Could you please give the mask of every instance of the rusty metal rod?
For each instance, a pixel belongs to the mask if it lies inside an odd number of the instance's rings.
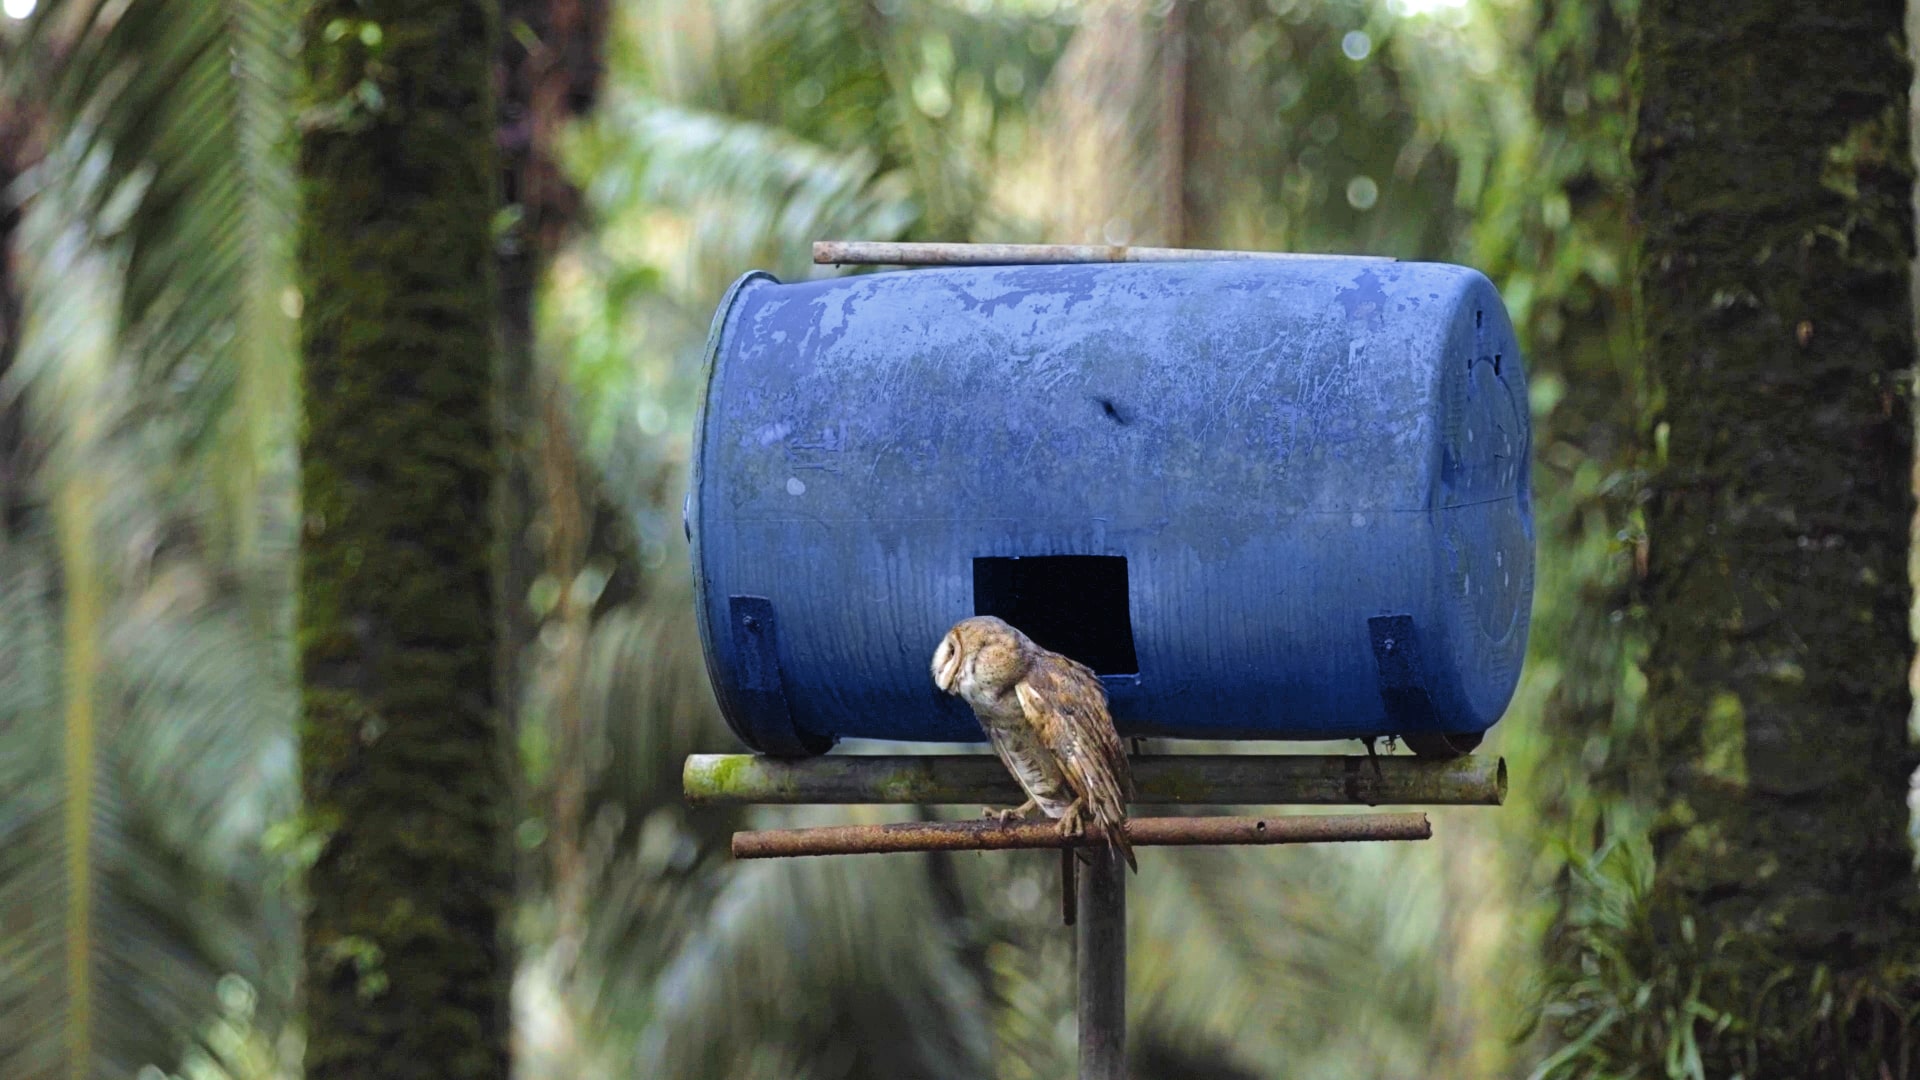
[[[1240,251],[1105,245],[965,243],[918,243],[851,241],[816,241],[813,246],[813,262],[820,265],[979,266],[1098,263],[1199,261],[1326,258],[1331,256],[1306,253]],[[1387,256],[1341,256],[1392,261]]]
[[[1140,755],[1132,760],[1137,805],[1500,805],[1508,787],[1503,758],[1469,756],[1448,760],[1392,755],[1372,760],[1359,755]],[[685,796],[693,805],[800,804],[1016,805],[1025,797],[998,758],[988,754],[875,756],[829,755],[805,759],[780,759],[750,754],[689,756],[682,771]]]
[[[954,822],[911,822],[740,832],[732,835],[731,854],[738,859],[929,851],[1050,849],[1102,845],[1099,839],[1085,834],[1066,838],[1055,821],[999,824],[985,819]],[[1298,815],[1266,818],[1238,817],[1135,818],[1126,822],[1127,836],[1135,846],[1266,845],[1353,841],[1424,840],[1432,835],[1425,813],[1365,815]]]

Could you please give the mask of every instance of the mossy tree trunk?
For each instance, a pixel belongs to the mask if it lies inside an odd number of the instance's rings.
[[[507,1069],[507,966],[500,925],[510,893],[504,832],[508,791],[496,689],[495,525],[488,503],[499,465],[493,410],[497,365],[493,227],[497,206],[493,74],[497,10],[488,0],[315,0],[304,23],[303,66],[308,81],[300,160],[303,207],[298,256],[304,302],[303,534],[300,631],[304,676],[303,785],[318,854],[310,872],[306,946],[309,1077],[505,1077]]]
[[[1907,735],[1913,444],[1907,382],[1913,359],[1909,291],[1913,238],[1907,111],[1911,75],[1900,0],[1651,0],[1641,5],[1636,69],[1635,208],[1643,230],[1635,274],[1644,345],[1658,391],[1644,596],[1650,632],[1645,710],[1659,767],[1656,863],[1642,953],[1655,996],[1631,1023],[1669,1025],[1643,1055],[1699,1054],[1706,1076],[1884,1077],[1920,1071],[1920,1031],[1899,1017],[1920,1002],[1907,788],[1916,760]]]

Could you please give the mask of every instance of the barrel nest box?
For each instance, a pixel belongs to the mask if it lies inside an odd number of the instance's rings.
[[[1471,746],[1509,705],[1527,644],[1534,561],[1529,486],[1530,423],[1523,365],[1506,309],[1486,277],[1462,266],[1335,257],[922,269],[787,284],[753,272],[729,289],[713,321],[686,508],[699,627],[712,684],[728,724],[753,749],[778,756],[820,753],[841,737],[950,742],[984,741],[965,704],[934,689],[929,659],[948,626],[970,614],[995,614],[1101,675],[1121,734],[1187,738],[1311,740],[1400,735],[1419,745]]]

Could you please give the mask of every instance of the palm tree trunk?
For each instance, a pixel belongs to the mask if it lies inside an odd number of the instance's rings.
[[[303,206],[298,257],[304,301],[303,533],[300,632],[304,670],[303,787],[319,851],[310,873],[306,947],[309,1077],[505,1077],[507,1069],[506,960],[500,925],[510,894],[505,832],[508,788],[496,690],[495,522],[489,505],[499,466],[493,409],[497,368],[493,227],[497,205],[492,82],[497,7],[486,0],[317,0],[307,14],[303,60],[309,95],[300,155]]]
[[[1708,1075],[1831,1076],[1910,1075],[1920,1034],[1898,1020],[1920,997],[1910,972],[1917,948],[1906,791],[1917,760],[1907,734],[1913,443],[1907,384],[1913,357],[1909,291],[1913,238],[1907,111],[1912,76],[1898,0],[1652,0],[1641,7],[1636,72],[1638,121],[1631,148],[1642,237],[1636,273],[1644,345],[1664,402],[1656,421],[1654,495],[1647,507],[1649,648],[1646,708],[1661,777],[1649,930],[1655,982],[1725,1013],[1732,1026],[1690,1019]],[[1646,1018],[1684,1001],[1647,1004]]]
[[[535,361],[535,301],[541,276],[579,221],[583,202],[559,165],[556,145],[563,126],[588,112],[598,98],[609,0],[502,0],[503,25],[513,29],[498,40],[499,132],[502,202],[513,210],[514,228],[497,250],[502,366],[500,393],[501,434],[507,458],[496,500],[503,536],[499,604],[501,701],[511,720],[520,704],[524,684],[519,667],[539,628],[526,598],[547,553],[530,533],[540,512],[539,445],[547,439],[572,439],[571,431],[544,431],[541,414],[542,401],[555,392]]]
[[[36,489],[37,458],[28,431],[25,394],[0,392],[0,549],[11,540],[23,538],[38,526],[40,496]],[[0,207],[0,385],[5,385],[17,354],[24,327],[24,309],[21,285],[15,270],[16,236],[23,209],[10,199]],[[40,115],[27,101],[0,97],[0,190],[9,190],[39,157]]]
[[[571,536],[573,520],[551,521],[556,509],[543,485],[542,460],[551,444],[571,445],[572,431],[547,424],[543,406],[558,391],[535,357],[536,299],[541,276],[577,219],[581,200],[559,165],[554,147],[562,125],[590,104],[598,89],[599,32],[605,21],[604,3],[578,0],[502,0],[501,17],[511,32],[499,35],[497,63],[501,196],[515,223],[497,246],[501,378],[497,398],[504,458],[495,501],[502,541],[499,575],[498,695],[508,728],[517,735],[532,657],[527,655],[541,624],[527,598],[541,572],[561,572],[555,580],[570,581],[578,568],[562,566],[551,556],[560,535]],[[516,802],[526,807],[532,794],[516,787]],[[533,528],[543,516],[550,519],[547,528]]]

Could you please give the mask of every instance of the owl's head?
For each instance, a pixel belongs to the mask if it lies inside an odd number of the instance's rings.
[[[932,664],[932,678],[940,690],[972,700],[979,698],[996,698],[1009,691],[1025,673],[1031,661],[1032,643],[1023,633],[997,617],[977,616],[957,622],[947,633],[935,651]]]

